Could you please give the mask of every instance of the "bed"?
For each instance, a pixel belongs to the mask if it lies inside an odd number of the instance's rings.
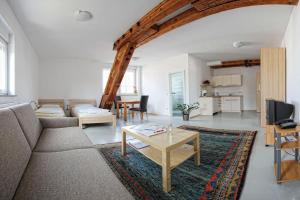
[[[39,106],[37,110],[35,110],[36,116],[39,118],[49,118],[66,117],[64,110],[64,100],[62,99],[39,99],[38,102],[38,106]]]
[[[80,99],[72,99],[70,100],[69,101],[69,107],[71,111],[71,116],[74,117],[78,117],[79,121],[79,125],[81,128],[86,124],[107,123],[112,123],[113,126],[116,127],[116,117],[109,110],[98,108],[97,105],[96,100]]]

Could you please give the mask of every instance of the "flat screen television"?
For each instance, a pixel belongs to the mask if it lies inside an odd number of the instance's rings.
[[[279,121],[287,119],[293,119],[294,117],[295,108],[293,104],[289,104],[284,102],[273,100],[266,100],[266,120],[268,125],[272,125]]]

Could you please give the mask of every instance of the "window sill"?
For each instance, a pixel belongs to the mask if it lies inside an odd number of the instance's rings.
[[[12,95],[0,94],[0,97],[16,97],[18,95]]]

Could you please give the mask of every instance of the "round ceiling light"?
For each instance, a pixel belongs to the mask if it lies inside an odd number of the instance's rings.
[[[247,45],[247,43],[239,41],[235,42],[233,44],[234,49],[235,48],[240,48]]]
[[[92,19],[93,17],[92,13],[88,11],[78,10],[77,9],[74,13],[75,19],[78,21],[87,21]]]

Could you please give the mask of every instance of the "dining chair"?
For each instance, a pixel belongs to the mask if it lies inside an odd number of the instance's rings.
[[[116,109],[117,111],[117,102],[123,100],[120,98],[122,97],[117,95],[114,100],[115,111]],[[121,110],[121,115],[119,116],[122,116],[122,112],[124,107],[122,104],[119,106],[120,112]],[[129,108],[129,106],[126,107]]]
[[[140,114],[141,120],[143,120],[144,114],[145,112],[148,118],[147,110],[147,106],[149,97],[148,95],[142,95],[141,97],[140,104],[139,108],[132,108],[128,109],[132,112],[132,118],[134,118],[134,112],[139,112]]]
[[[117,102],[120,101],[121,101],[121,96],[116,96],[114,100],[114,103],[115,111],[117,111]],[[122,114],[122,110],[123,106],[121,105],[120,104],[119,108]]]

